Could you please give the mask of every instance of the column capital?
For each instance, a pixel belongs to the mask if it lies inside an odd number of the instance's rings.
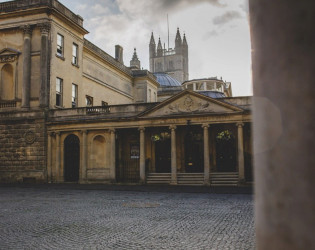
[[[235,125],[238,127],[243,127],[244,125],[245,124],[241,122],[237,122]]]
[[[53,136],[55,135],[55,132],[51,131],[50,132],[49,130],[48,135],[52,137]]]
[[[19,28],[22,30],[23,30],[24,36],[31,36],[32,34],[33,27],[30,25],[24,25]]]
[[[50,30],[51,26],[49,22],[44,22],[46,23],[41,23],[36,25],[40,28],[41,35],[48,35],[48,34]]]
[[[115,133],[115,129],[114,128],[110,128],[108,129],[110,133]]]
[[[88,130],[84,129],[85,130],[81,130],[80,133],[83,134],[88,134]]]
[[[169,128],[171,130],[175,130],[177,128],[176,125],[170,125]]]
[[[61,132],[59,131],[55,132],[54,133],[54,134],[60,136],[61,134]]]
[[[145,131],[145,127],[140,127],[137,129],[141,132]]]
[[[209,128],[211,126],[209,124],[205,123],[201,125],[203,129],[204,128]]]

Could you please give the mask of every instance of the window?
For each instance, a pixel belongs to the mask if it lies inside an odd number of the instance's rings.
[[[86,96],[86,106],[88,107],[92,107],[93,105],[93,97],[89,96]]]
[[[195,86],[196,86],[196,90],[198,91],[199,90],[204,90],[204,83],[202,82],[197,82]]]
[[[102,106],[108,106],[108,103],[104,101],[102,101]]]
[[[149,89],[148,94],[148,102],[151,102],[151,89]]]
[[[61,57],[63,57],[64,51],[64,37],[62,35],[58,34],[57,35],[57,55]]]
[[[74,108],[78,106],[78,86],[76,84],[72,84],[72,108]]]
[[[72,52],[72,62],[74,65],[78,65],[78,45],[73,43]]]
[[[60,78],[56,78],[56,106],[62,106],[62,94],[63,84],[63,80]]]
[[[174,69],[173,62],[174,61],[169,61],[169,70],[173,70]]]

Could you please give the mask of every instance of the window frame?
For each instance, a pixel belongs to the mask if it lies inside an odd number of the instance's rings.
[[[92,99],[94,98],[88,95],[86,95],[85,99],[86,107],[93,107],[93,102],[94,100]],[[88,102],[86,101],[90,100],[91,101],[91,105],[88,105]]]
[[[63,58],[64,56],[64,36],[59,33],[57,33],[57,42],[56,55],[59,57]],[[60,46],[58,37],[62,38],[61,39],[61,44]],[[60,50],[61,52],[58,51]]]
[[[71,100],[71,104],[72,108],[74,108],[78,107],[78,85],[74,83],[72,83],[71,96],[72,94]]]
[[[75,43],[73,43],[72,46],[72,63],[73,65],[78,66],[78,57],[79,59],[78,55],[79,49],[79,45]],[[75,56],[74,53],[74,47],[75,49]]]
[[[63,79],[59,77],[56,77],[56,98],[55,105],[58,107],[62,107],[63,103]],[[59,89],[57,89],[58,85],[57,83],[59,80]],[[59,103],[58,101],[59,99]]]

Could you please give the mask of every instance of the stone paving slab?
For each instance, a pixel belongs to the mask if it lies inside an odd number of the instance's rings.
[[[221,194],[201,192],[161,192],[125,190],[95,190],[61,187],[53,188],[1,186],[0,191],[0,249],[243,249],[255,249],[254,234],[253,199],[251,194]]]

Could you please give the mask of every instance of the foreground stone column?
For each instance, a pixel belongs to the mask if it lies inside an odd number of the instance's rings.
[[[56,162],[55,169],[55,179],[58,183],[60,181],[60,177],[61,173],[60,175],[61,167],[61,153],[60,136],[60,132],[56,132],[55,135],[56,133],[56,160],[55,164]]]
[[[25,108],[29,108],[30,106],[30,89],[31,69],[31,44],[32,28],[30,25],[26,25],[20,28],[24,31],[23,55],[23,68],[22,89],[22,107]]]
[[[87,130],[83,130],[81,131],[82,135],[82,167],[80,177],[80,182],[84,182],[83,183],[87,181],[87,173],[88,151],[87,134],[88,133]]]
[[[250,21],[252,44],[252,56],[254,96],[254,105],[253,109],[254,121],[253,127],[254,131],[255,195],[255,218],[257,250],[273,250],[284,249],[288,250],[315,249],[315,205],[314,192],[315,188],[314,127],[315,108],[314,101],[315,92],[314,83],[314,44],[315,38],[314,25],[315,21],[314,8],[314,1],[279,0],[275,1],[257,0],[250,0]]]
[[[208,131],[209,125],[207,124],[203,124],[202,126],[203,130],[204,144],[204,185],[210,185],[210,168],[209,151],[209,138]]]
[[[177,161],[176,156],[177,158],[176,151],[176,126],[173,125],[168,128],[171,129],[171,183],[169,184],[176,185],[177,183]]]
[[[111,158],[110,171],[110,178],[112,182],[116,182],[116,145],[115,140],[116,142],[115,130],[113,129],[110,130],[111,146],[111,155],[110,160]]]
[[[144,133],[145,129],[144,127],[140,127],[139,129],[140,133],[140,181],[141,183],[145,183],[146,179],[145,174],[145,135]]]
[[[49,101],[48,95],[49,91],[48,90],[49,86],[48,85],[48,66],[49,52],[48,37],[50,28],[50,24],[48,23],[39,24],[39,25],[41,33],[41,44],[40,65],[40,80],[41,78],[40,87],[39,100],[41,108],[42,107],[47,107],[48,105],[48,99]]]
[[[244,150],[243,133],[243,128],[244,124],[242,123],[237,123],[236,125],[238,129],[237,128],[238,140],[238,170],[239,180],[240,182],[244,182],[245,181],[244,156]]]

